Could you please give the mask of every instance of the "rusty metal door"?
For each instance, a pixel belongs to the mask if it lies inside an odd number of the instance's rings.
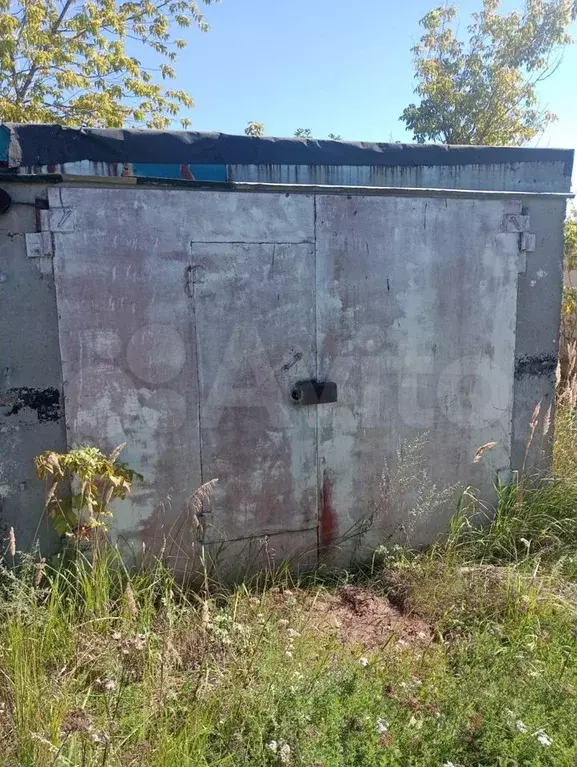
[[[425,436],[428,463],[438,486],[464,479],[482,485],[493,473],[476,474],[470,463],[475,449],[484,442],[497,441],[491,460],[495,472],[509,468],[517,273],[519,266],[519,203],[494,199],[250,193],[186,190],[75,187],[50,190],[50,230],[53,236],[69,444],[88,440],[109,448],[126,441],[125,459],[147,478],[117,510],[117,531],[127,542],[158,541],[173,535],[183,556],[191,542],[190,523],[182,521],[189,497],[202,482],[218,478],[205,531],[205,542],[216,550],[226,541],[230,558],[240,557],[252,539],[278,560],[296,553],[313,563],[318,549],[337,547],[339,561],[381,542],[411,510],[394,486],[399,444]],[[336,382],[338,401],[309,407],[290,399],[294,385],[303,380]],[[446,523],[431,500],[418,506],[428,513],[426,537]]]
[[[453,198],[449,192],[446,197],[409,197],[320,196],[317,200],[317,297],[319,377],[338,382],[339,403],[319,408],[319,474],[321,481],[320,541],[325,545],[340,545],[340,561],[369,552],[392,536],[402,540],[408,532],[413,542],[428,540],[445,527],[457,501],[447,490],[455,483],[472,484],[490,498],[495,472],[505,476],[510,468],[517,278],[523,257],[519,250],[519,233],[526,225],[519,202],[482,198]],[[482,464],[473,464],[475,449],[491,440],[497,443]]]
[[[189,555],[194,538],[193,522],[187,517],[188,499],[203,481],[219,479],[205,521],[205,540],[216,553],[226,541],[228,558],[245,557],[249,540],[257,539],[256,556],[260,564],[264,554],[277,560],[298,551],[309,563],[316,558],[318,513],[316,412],[290,406],[291,382],[314,375],[316,362],[315,305],[314,206],[312,196],[155,189],[83,188],[50,190],[50,226],[55,242],[55,266],[69,444],[89,441],[108,449],[126,441],[123,458],[146,478],[116,511],[116,532],[134,548],[143,537],[147,544],[161,546],[165,537],[178,556]]]
[[[206,530],[206,541],[240,541],[253,537],[276,536],[269,542],[278,558],[304,547],[312,557],[316,551],[317,505],[316,413],[310,409],[292,407],[290,399],[292,381],[313,376],[316,357],[315,317],[315,264],[313,243],[276,243],[205,245],[192,243],[191,288],[197,342],[200,403],[200,433],[203,477],[220,477]]]

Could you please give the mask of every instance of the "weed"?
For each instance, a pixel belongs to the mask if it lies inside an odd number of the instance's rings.
[[[50,477],[52,481],[47,493],[46,508],[58,533],[62,536],[66,535],[78,543],[82,541],[93,542],[96,534],[107,530],[107,518],[111,517],[110,502],[115,499],[125,499],[135,478],[142,479],[141,475],[117,460],[124,445],[119,445],[108,457],[95,447],[82,446],[60,454],[53,451],[46,451],[35,459],[36,469],[40,480]]]

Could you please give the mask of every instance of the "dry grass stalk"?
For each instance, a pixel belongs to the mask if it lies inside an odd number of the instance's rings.
[[[497,446],[498,442],[492,441],[484,444],[479,447],[476,451],[473,459],[473,463],[478,463],[482,457],[485,451],[489,450]]]
[[[204,524],[203,513],[205,504],[209,502],[213,491],[219,479],[215,478],[207,481],[197,488],[191,496],[186,500],[186,510],[187,514],[192,520],[194,530],[199,540],[203,538]]]
[[[126,442],[124,442],[119,445],[110,453],[109,458],[110,463],[114,464],[116,461],[118,457],[126,445]]]
[[[525,457],[524,464],[525,465],[529,452],[534,437],[538,422],[541,408],[541,400],[536,405],[533,411],[532,416],[529,422],[529,436],[527,442],[525,453]]]
[[[16,542],[14,528],[10,526],[9,535],[9,543],[8,550],[11,557],[14,558],[16,554]]]
[[[34,583],[37,588],[40,584],[46,568],[46,559],[43,557],[35,566],[36,571],[35,576]]]
[[[546,436],[550,430],[552,418],[551,419],[552,413],[552,405],[550,404],[546,412],[543,423],[543,436]]]
[[[577,408],[577,342],[574,341],[567,344],[567,363],[566,376],[563,378],[560,373],[557,380],[558,397],[559,403],[573,408]]]
[[[198,517],[202,514],[204,504],[208,502],[219,479],[211,479],[204,483],[194,491],[194,493],[188,498],[186,503],[187,509],[197,520],[197,525],[199,525]]]
[[[130,583],[128,583],[125,590],[125,595],[128,611],[132,618],[136,619],[139,615],[139,611],[134,594],[133,590]]]

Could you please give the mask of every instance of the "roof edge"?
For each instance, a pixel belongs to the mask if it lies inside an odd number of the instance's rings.
[[[57,125],[5,123],[0,125],[0,163],[9,168],[60,165],[88,160],[93,162],[116,163],[176,163],[255,165],[343,165],[405,167],[509,164],[514,163],[562,163],[564,176],[571,177],[574,153],[571,149],[359,142],[290,138],[237,136],[232,134],[132,129],[77,128]]]

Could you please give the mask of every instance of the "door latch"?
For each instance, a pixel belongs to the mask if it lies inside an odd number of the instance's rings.
[[[315,405],[332,403],[337,402],[337,384],[333,382],[321,382],[314,380],[297,381],[291,392],[291,398],[294,403],[300,405]]]

